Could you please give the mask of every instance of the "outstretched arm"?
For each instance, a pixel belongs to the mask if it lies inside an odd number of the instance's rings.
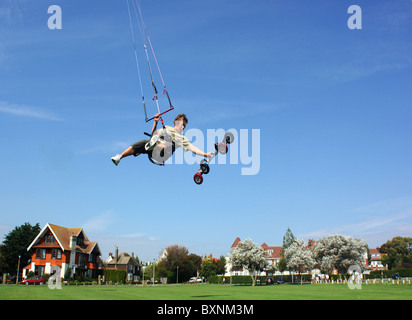
[[[207,153],[194,146],[191,143],[189,147],[188,146],[188,150],[189,150],[195,154],[206,157],[211,158],[213,155],[213,153]]]

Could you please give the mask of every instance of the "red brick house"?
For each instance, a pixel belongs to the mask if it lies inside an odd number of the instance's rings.
[[[37,275],[52,274],[54,270],[60,270],[60,276],[64,277],[66,271],[70,266],[71,272],[71,276],[81,276],[96,277],[96,272],[101,253],[97,242],[89,240],[82,228],[67,228],[47,223],[26,250],[34,249],[30,264],[23,269],[23,277],[25,277],[29,271],[33,271]]]
[[[274,267],[276,266],[279,261],[282,257],[281,253],[282,251],[282,247],[278,246],[269,246],[265,243],[264,242],[261,246],[264,250],[266,253],[266,260],[268,260],[269,268]]]
[[[371,260],[368,266],[368,269],[371,270],[386,270],[387,268],[387,264],[386,266],[382,264],[382,257],[383,255],[387,255],[386,253],[382,254],[380,253],[378,249],[372,248],[370,249],[369,249]]]

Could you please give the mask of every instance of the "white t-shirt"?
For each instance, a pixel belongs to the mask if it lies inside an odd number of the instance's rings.
[[[160,138],[159,142],[167,146],[167,147],[171,147],[173,142],[175,145],[175,149],[177,149],[181,146],[186,152],[187,150],[191,144],[187,138],[182,134],[177,131],[176,131],[174,127],[166,126],[165,127],[165,128],[160,129],[158,132],[159,137],[164,137],[164,139]],[[167,136],[171,137],[170,138],[169,140]]]

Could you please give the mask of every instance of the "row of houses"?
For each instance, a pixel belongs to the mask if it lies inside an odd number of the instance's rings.
[[[366,269],[371,271],[376,270],[386,270],[388,267],[382,264],[382,255],[378,249],[374,248],[369,250],[370,256],[370,261],[367,254],[365,254],[364,266],[367,268]],[[278,264],[282,257],[282,246],[268,246],[265,242],[261,246],[266,253],[266,258],[268,261],[268,269],[276,269],[276,265]],[[227,275],[248,275],[249,273],[241,269],[237,269],[231,270],[232,265],[227,265]],[[238,236],[233,243],[230,249],[236,248],[241,240]],[[316,242],[310,238],[307,245],[306,244],[306,249],[310,248],[314,246]]]
[[[126,270],[127,280],[132,281],[138,280],[140,276],[140,264],[134,258],[134,254],[130,254],[123,252],[119,254],[117,247],[115,254],[109,253],[109,257],[104,262],[101,257],[102,254],[97,242],[89,239],[82,228],[67,228],[47,223],[32,242],[27,249],[28,251],[33,249],[33,253],[30,264],[24,267],[23,272],[24,279],[30,271],[37,275],[51,274],[56,271],[60,272],[60,277],[71,276],[78,276],[96,278],[98,269]],[[278,246],[268,246],[265,242],[260,246],[265,250],[269,268],[275,267],[281,258],[282,247]],[[381,264],[381,255],[377,249],[370,249],[371,257],[371,261],[365,260],[365,265],[372,270],[381,270],[387,268]],[[228,275],[233,274],[243,274],[243,270],[227,270]],[[233,243],[231,249],[237,247],[241,240],[238,236]],[[313,246],[315,241],[309,240],[308,246]]]

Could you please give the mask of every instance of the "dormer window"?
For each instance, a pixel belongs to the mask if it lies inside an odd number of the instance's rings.
[[[83,244],[83,238],[78,237],[77,240],[77,245],[82,246]]]

